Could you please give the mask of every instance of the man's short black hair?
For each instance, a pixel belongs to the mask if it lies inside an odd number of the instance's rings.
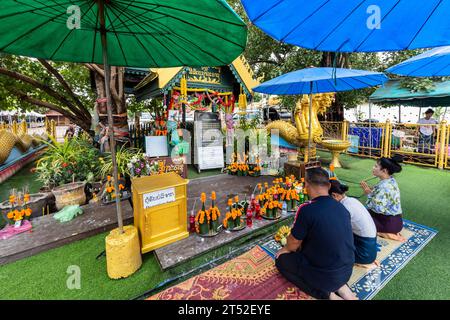
[[[434,114],[434,113],[433,109],[430,108],[426,110],[425,113],[426,114],[430,113]]]
[[[329,186],[329,175],[327,171],[322,168],[318,167],[316,168],[312,168],[307,170],[306,173],[306,177],[305,179],[309,184],[319,186]]]

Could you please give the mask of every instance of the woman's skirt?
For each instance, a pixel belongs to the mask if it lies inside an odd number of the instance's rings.
[[[377,253],[377,238],[361,237],[353,233],[354,238],[355,252],[355,263],[362,264],[369,264],[373,263],[376,259]]]
[[[403,228],[403,222],[402,215],[394,215],[396,216],[389,215],[385,215],[377,213],[371,210],[369,210],[370,213],[373,219],[376,226],[377,232],[382,233],[387,233],[396,234],[400,232]]]

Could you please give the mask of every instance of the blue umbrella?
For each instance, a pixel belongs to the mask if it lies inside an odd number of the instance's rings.
[[[387,51],[433,47],[450,45],[450,0],[241,0],[251,22],[276,40],[310,49],[322,51],[351,52],[362,52]]]
[[[361,70],[356,70],[340,68],[307,68],[288,73],[275,78],[263,83],[258,86],[253,88],[253,91],[262,93],[283,95],[310,94],[309,115],[310,120],[312,117],[312,94],[321,93],[347,91],[381,85],[389,79],[384,73]],[[309,121],[308,156],[311,142],[311,121]]]
[[[450,46],[446,46],[433,49],[413,57],[386,70],[387,72],[405,76],[422,77],[450,76]]]
[[[253,88],[254,91],[262,93],[284,95],[309,94],[346,91],[370,87],[380,85],[387,81],[388,77],[382,73],[362,70],[356,70],[340,68],[307,68],[287,73],[263,83],[258,86]]]

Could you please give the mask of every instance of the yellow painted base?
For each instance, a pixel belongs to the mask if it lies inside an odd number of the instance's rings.
[[[139,269],[142,264],[141,252],[137,228],[133,226],[124,226],[124,233],[120,235],[118,229],[112,230],[105,240],[106,248],[107,270],[108,276],[113,279],[125,278],[129,276]]]
[[[152,242],[146,245],[143,245],[141,250],[142,254],[149,252],[169,244],[186,238],[189,237],[189,232],[185,231],[186,232],[179,233],[170,237],[165,238],[155,242]]]

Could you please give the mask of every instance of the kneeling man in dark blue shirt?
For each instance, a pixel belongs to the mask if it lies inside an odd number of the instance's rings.
[[[343,299],[348,300],[357,299],[346,283],[350,278],[355,260],[354,251],[354,245],[350,214],[344,206],[330,197],[328,193],[330,186],[328,173],[323,168],[313,168],[306,171],[305,186],[311,201],[301,205],[297,212],[291,233],[287,240],[287,245],[277,252],[276,259],[276,266],[283,276],[306,293],[317,299]]]

